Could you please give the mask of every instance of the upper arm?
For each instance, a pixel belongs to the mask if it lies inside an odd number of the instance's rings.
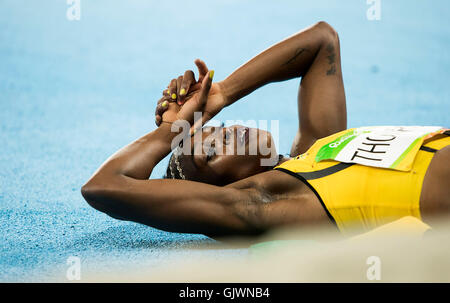
[[[347,128],[346,101],[341,67],[340,50],[340,45],[339,38],[335,30],[329,25],[325,23],[319,23],[318,26],[325,35],[322,43],[311,66],[302,78],[298,94],[298,105],[299,129],[291,149],[291,156],[295,156],[306,151],[316,140],[343,130]]]
[[[144,224],[167,231],[190,233],[200,233],[212,236],[218,236],[252,234],[259,234],[261,230],[257,220],[259,205],[257,198],[245,190],[228,187],[219,187],[207,184],[183,180],[162,179],[146,180],[138,180],[121,175],[107,185],[88,184],[82,188],[83,195],[91,206],[112,216]]]

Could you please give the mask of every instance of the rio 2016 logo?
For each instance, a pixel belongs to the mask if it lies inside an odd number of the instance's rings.
[[[357,132],[352,132],[348,134],[343,136],[336,141],[329,144],[329,147],[332,148],[336,148],[341,144],[351,138],[355,137],[360,134]]]

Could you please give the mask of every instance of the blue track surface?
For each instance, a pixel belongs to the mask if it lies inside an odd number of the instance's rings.
[[[80,195],[80,187],[106,158],[121,147],[155,128],[153,120],[155,102],[170,79],[189,69],[194,69],[193,60],[198,57],[203,59],[216,71],[215,80],[222,79],[245,61],[270,45],[319,20],[326,20],[340,32],[343,70],[348,104],[349,127],[365,125],[448,125],[450,58],[450,12],[448,1],[430,1],[382,0],[381,21],[367,21],[365,0],[261,1],[132,1],[81,0],[81,21],[66,20],[67,1],[50,1],[0,0],[0,277],[0,281],[41,281],[65,278],[67,257],[72,255],[81,257],[83,266],[98,272],[107,272],[112,269],[160,266],[174,257],[189,254],[188,247],[204,247],[213,241],[201,235],[172,234],[137,224],[117,221],[88,207]],[[220,114],[220,119],[280,119],[279,150],[288,152],[296,127],[296,96],[298,80],[266,86]],[[215,249],[202,252],[220,257],[245,255],[247,250],[227,250]],[[162,177],[166,164],[166,160],[154,170],[152,177]]]

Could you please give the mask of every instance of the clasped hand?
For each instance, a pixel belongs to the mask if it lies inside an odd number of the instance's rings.
[[[187,120],[192,126],[191,131],[200,127],[220,112],[226,105],[226,97],[220,84],[216,82],[212,82],[214,71],[210,71],[202,60],[198,59],[195,62],[199,72],[198,80],[195,80],[195,76],[192,70],[187,70],[184,75],[172,80],[163,92],[163,97],[157,103],[155,114],[155,122],[158,127],[163,123],[172,123],[177,120]],[[202,119],[198,121],[194,121],[194,112],[202,112]]]

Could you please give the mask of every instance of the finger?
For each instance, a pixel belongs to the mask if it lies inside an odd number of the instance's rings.
[[[169,90],[169,86],[167,89],[163,90],[163,96],[167,97],[170,96]]]
[[[157,101],[157,106],[164,102],[165,101],[171,102],[171,98],[167,95],[168,96],[164,96]]]
[[[214,76],[214,70],[209,71],[209,72],[207,77],[204,77],[204,81],[203,79],[202,84],[198,101],[198,105],[199,109],[203,107],[206,104],[210,88],[211,88],[213,76]],[[211,113],[207,112],[203,112],[202,117],[203,118],[196,121],[195,120],[193,125],[191,128],[191,134],[194,134],[196,130],[200,129],[206,122],[210,120],[213,116]]]
[[[166,95],[162,97],[157,101],[157,105],[158,105],[166,100],[169,101],[170,101],[168,97],[168,95]]]
[[[177,99],[176,100],[178,105],[181,105],[180,96],[179,98],[180,88],[183,80],[183,76],[179,76],[177,79],[177,88],[176,95]]]
[[[163,113],[167,110],[169,106],[169,102],[166,100],[164,100],[164,101],[158,104],[155,110],[155,123],[159,126],[160,123],[162,122],[162,117]],[[158,123],[159,121],[159,124]]]
[[[185,100],[185,98],[192,84],[195,83],[195,79],[194,72],[191,70],[187,70],[184,74],[183,78],[178,95],[179,95],[179,101],[183,104]]]
[[[157,115],[155,117],[155,124],[159,127],[161,123],[162,119],[161,116]]]
[[[214,75],[214,70],[212,70],[208,72],[208,76],[207,77],[205,76],[202,82],[202,86],[200,90],[199,100],[199,105],[203,105],[206,104],[210,89],[212,84],[212,80]]]
[[[196,59],[195,62],[196,65],[198,69],[199,73],[199,75],[198,82],[202,82],[204,78],[208,72],[208,69],[205,62],[204,61],[200,59]]]
[[[182,105],[186,103],[189,100],[195,95],[197,94],[201,87],[201,83],[197,83],[193,85],[191,85],[190,90],[187,94],[188,95],[184,96],[184,101],[182,101]]]
[[[162,116],[164,112],[161,108],[161,105],[160,105],[156,108],[155,113],[155,119],[156,125],[160,126],[159,125],[159,124],[162,120]]]
[[[172,79],[169,85],[169,89],[168,94],[169,94],[172,101],[175,101],[177,97],[177,79]]]
[[[169,102],[174,102],[174,101],[171,96],[170,91],[170,89],[168,88],[163,91],[163,96],[158,102],[158,104],[161,103],[166,100]]]

